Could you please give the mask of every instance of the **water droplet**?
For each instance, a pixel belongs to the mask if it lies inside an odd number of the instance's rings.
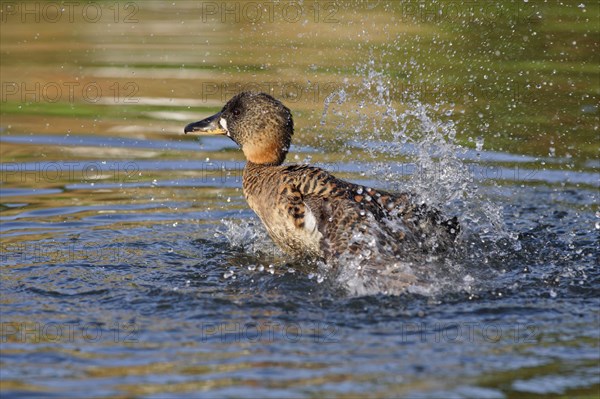
[[[476,149],[478,152],[482,151],[484,143],[484,139],[482,136],[478,136],[475,141],[476,143]]]

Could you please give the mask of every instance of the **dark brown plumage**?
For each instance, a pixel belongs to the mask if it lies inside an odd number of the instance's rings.
[[[439,211],[424,204],[418,204],[410,193],[394,194],[361,186],[338,179],[324,170],[307,165],[282,165],[289,148],[293,131],[293,122],[290,110],[274,98],[264,93],[244,92],[233,97],[215,116],[187,125],[184,133],[226,134],[240,146],[248,161],[243,173],[243,190],[249,205],[261,219],[273,240],[287,253],[324,259],[332,262],[345,255],[372,255],[370,260],[377,261],[375,256],[403,260],[411,259],[413,254],[437,252],[451,245],[460,231],[456,218],[444,220]]]

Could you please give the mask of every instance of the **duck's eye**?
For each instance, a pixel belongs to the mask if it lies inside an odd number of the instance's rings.
[[[241,114],[241,110],[237,108],[232,111],[232,112],[234,116],[239,116]]]

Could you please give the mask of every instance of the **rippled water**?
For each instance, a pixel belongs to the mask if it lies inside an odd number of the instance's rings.
[[[18,19],[2,26],[2,82],[24,80],[31,86],[41,76],[62,81],[97,79],[103,87],[131,80],[139,85],[138,104],[115,103],[20,101],[19,97],[3,100],[0,145],[2,158],[1,213],[0,373],[2,397],[478,397],[595,397],[600,386],[599,347],[600,229],[599,186],[598,142],[585,140],[598,127],[597,90],[585,69],[538,76],[563,88],[564,79],[593,86],[574,109],[569,96],[548,97],[573,113],[566,116],[554,109],[556,127],[570,133],[561,137],[543,122],[517,122],[518,116],[546,111],[536,101],[523,105],[505,120],[503,101],[426,101],[413,93],[403,102],[393,92],[401,79],[425,75],[423,61],[440,62],[411,48],[403,68],[385,64],[391,32],[425,47],[432,36],[442,41],[456,30],[445,25],[413,23],[409,30],[389,21],[403,11],[383,9],[379,1],[339,10],[340,24],[329,26],[307,24],[289,37],[289,24],[257,25],[198,21],[199,6],[184,1],[172,6],[139,4],[139,23],[125,26],[104,19],[98,24],[21,24]],[[353,295],[353,285],[321,265],[290,259],[275,247],[240,192],[243,158],[229,139],[222,137],[195,139],[180,134],[185,124],[217,110],[225,96],[221,91],[202,102],[201,82],[255,80],[262,66],[269,71],[259,81],[289,81],[289,53],[267,40],[270,59],[255,70],[252,57],[263,52],[251,39],[275,32],[299,47],[298,66],[305,75],[327,73],[336,90],[313,101],[287,101],[298,125],[288,162],[311,162],[362,185],[396,190],[411,189],[460,219],[463,229],[458,246],[446,256],[422,264],[431,284],[399,295]],[[328,28],[351,34],[354,42],[371,45],[369,55],[341,47],[344,41],[321,43]],[[583,8],[556,8],[541,9],[546,19],[564,12],[571,18]],[[340,62],[312,48],[319,43],[340,55]],[[244,48],[221,36],[226,27],[244,42]],[[38,55],[29,52],[34,35],[43,45]],[[60,37],[66,58],[51,52]],[[465,41],[457,51],[469,56],[469,41]],[[533,30],[556,34],[544,23]],[[529,64],[522,71],[536,75],[538,68]],[[195,68],[206,57],[212,68]],[[483,38],[504,42],[487,30]],[[508,140],[494,124],[510,130]],[[448,78],[455,64],[445,60]],[[583,57],[575,50],[565,50],[572,58]],[[566,28],[564,36],[578,34]]]

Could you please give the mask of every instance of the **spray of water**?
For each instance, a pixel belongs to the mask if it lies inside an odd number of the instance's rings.
[[[403,291],[432,295],[450,290],[473,290],[478,280],[477,275],[490,272],[479,267],[474,270],[468,266],[468,259],[480,259],[502,250],[494,244],[500,241],[509,241],[515,251],[519,249],[517,238],[503,224],[503,208],[482,195],[471,170],[461,157],[466,150],[456,142],[457,127],[453,119],[454,104],[435,104],[423,103],[410,93],[395,91],[392,81],[385,71],[376,68],[374,60],[357,67],[360,84],[354,88],[349,86],[329,97],[325,104],[322,120],[325,124],[327,113],[336,105],[350,105],[346,123],[338,125],[355,134],[352,146],[361,148],[369,159],[366,165],[367,175],[378,176],[386,190],[415,193],[419,201],[436,207],[448,215],[457,215],[461,224],[462,234],[458,245],[444,256],[425,256],[420,259],[389,260],[385,267],[378,266],[376,273],[367,271],[377,246],[364,237],[358,237],[365,249],[361,257],[347,257],[336,272],[336,278],[353,294],[397,293]],[[397,161],[377,161],[383,157],[408,160],[400,168]],[[476,142],[480,152],[484,141],[477,137]]]

